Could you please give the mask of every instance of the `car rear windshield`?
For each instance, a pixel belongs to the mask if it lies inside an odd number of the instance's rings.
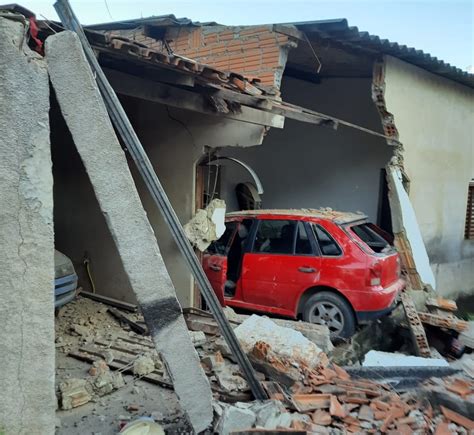
[[[383,230],[379,229],[374,224],[370,223],[362,223],[364,224],[354,225],[350,227],[350,230],[357,235],[358,238],[371,248],[374,252],[379,253],[384,253],[393,250],[388,240],[384,238],[381,234],[383,234]]]

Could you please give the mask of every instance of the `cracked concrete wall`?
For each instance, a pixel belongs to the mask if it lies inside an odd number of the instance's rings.
[[[0,266],[0,317],[2,324],[0,336],[0,433],[13,434],[53,434],[55,425],[55,405],[54,384],[55,362],[54,331],[54,249],[52,179],[49,134],[49,85],[45,60],[26,46],[26,26],[22,18],[4,15],[0,20],[0,244],[2,250]]]
[[[474,91],[470,88],[433,74],[388,55],[385,59],[385,98],[387,109],[393,114],[403,148],[403,166],[410,180],[409,196],[413,206],[436,279],[438,292],[444,297],[455,297],[461,294],[474,294],[474,241],[464,239],[468,186],[474,175]]]
[[[188,332],[174,288],[160,252],[156,238],[141,202],[123,151],[116,136],[103,101],[76,34],[66,31],[49,37],[46,41],[46,54],[50,77],[63,115],[93,186],[94,191],[111,233],[133,290],[141,307],[155,345],[167,366],[182,408],[187,414],[194,429],[198,433],[206,429],[212,421],[211,390]],[[77,83],[81,83],[81,90],[77,89]]]

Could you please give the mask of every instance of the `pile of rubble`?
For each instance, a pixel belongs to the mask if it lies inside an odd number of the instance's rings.
[[[297,433],[407,433],[469,433],[474,430],[474,422],[468,418],[474,411],[474,383],[466,373],[460,372],[451,377],[431,379],[420,388],[399,392],[389,383],[360,378],[332,362],[331,354],[333,350],[327,329],[321,326],[283,320],[272,320],[257,315],[241,316],[228,309],[226,313],[238,339],[256,371],[258,378],[270,398],[266,401],[253,401],[249,387],[220,333],[212,316],[199,310],[185,310],[185,317],[194,344],[214,394],[214,424],[212,430],[221,434],[242,433],[251,430],[291,431]],[[170,378],[146,331],[143,319],[138,311],[124,312],[84,298],[79,298],[60,313],[57,324],[57,348],[72,357],[92,364],[87,377],[83,379],[66,379],[59,383],[58,394],[61,407],[68,410],[121,388],[125,384],[121,373],[129,373],[140,379],[168,388],[173,388]]]
[[[437,380],[430,381],[430,385],[416,392],[397,393],[390,385],[363,379],[352,379],[346,370],[329,362],[327,356],[312,343],[299,336],[297,331],[284,331],[270,320],[252,316],[236,329],[236,334],[257,370],[265,374],[264,386],[273,402],[266,403],[240,404],[225,407],[219,415],[215,429],[220,433],[229,433],[255,426],[270,429],[288,428],[311,433],[390,433],[404,434],[419,433],[470,433],[474,428],[473,421],[446,406],[432,407],[427,393]],[[448,390],[457,392],[466,404],[474,405],[474,381],[455,376],[445,382]],[[265,410],[265,419],[260,415]]]

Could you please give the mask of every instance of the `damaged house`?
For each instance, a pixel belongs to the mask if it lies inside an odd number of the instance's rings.
[[[196,23],[173,15],[79,27],[66,0],[57,1],[63,24],[36,20],[32,13],[16,5],[0,7],[0,121],[2,245],[5,259],[0,276],[3,301],[0,313],[6,324],[0,340],[3,396],[0,432],[15,433],[53,433],[55,408],[72,409],[123,386],[120,373],[130,372],[162,387],[174,390],[189,431],[203,432],[218,414],[217,432],[231,433],[229,421],[246,421],[244,429],[256,426],[264,413],[269,429],[334,426],[362,430],[361,420],[348,412],[367,413],[368,405],[382,397],[378,418],[363,424],[384,431],[408,424],[408,430],[453,422],[469,429],[473,423],[443,410],[427,423],[410,399],[387,392],[388,387],[353,379],[324,355],[333,349],[325,325],[279,326],[268,319],[235,317],[232,327],[213,293],[211,298],[193,282],[203,272],[184,237],[183,225],[216,198],[224,200],[228,211],[250,208],[326,208],[363,213],[394,236],[411,290],[436,289],[442,296],[474,293],[474,244],[472,126],[473,76],[419,51],[388,42],[348,27],[346,20],[236,27]],[[93,315],[63,328],[73,335],[77,348],[54,339],[54,248],[71,258],[81,291],[133,313],[127,316],[113,309],[93,306]],[[66,379],[55,391],[55,346],[91,364],[88,381]],[[273,399],[274,422],[262,404],[215,407],[214,398],[234,401]],[[284,336],[303,343],[310,354],[298,359],[285,349]],[[270,321],[268,343],[259,340],[257,323]],[[114,338],[108,329],[111,316],[127,330]],[[105,335],[95,342],[87,328],[95,324],[103,328]],[[153,368],[144,371],[126,354],[144,358]],[[472,394],[472,384],[449,381]],[[355,396],[340,393],[341,387],[358,389]],[[67,317],[56,322],[56,334],[62,330]],[[125,410],[135,413],[139,407],[130,403]],[[110,377],[110,369],[118,369],[120,376]],[[109,358],[111,349],[123,358]],[[215,318],[197,308],[209,308]],[[223,367],[232,363],[230,375]],[[241,323],[241,333],[232,332]]]
[[[160,17],[91,26],[107,34],[125,36],[139,44],[162,51],[167,50],[220,69],[258,79],[260,84],[278,91],[283,101],[305,108],[303,112],[296,110],[286,117],[284,128],[271,128],[260,146],[216,149],[216,157],[236,158],[249,165],[260,178],[264,192],[258,200],[263,208],[311,208],[330,207],[337,210],[362,211],[384,229],[391,231],[399,224],[392,219],[395,209],[389,202],[386,168],[390,162],[398,167],[414,211],[434,276],[427,269],[424,283],[436,288],[444,296],[471,295],[474,291],[474,246],[472,241],[473,127],[473,76],[426,53],[388,41],[349,26],[345,19],[259,26],[227,26],[212,24],[161,24],[171,18]],[[234,188],[241,183],[255,182],[251,174],[241,166],[222,161],[216,184],[217,195],[226,201],[228,210],[240,209]],[[316,111],[347,122],[336,122],[338,128],[321,127],[322,121],[309,115]],[[413,288],[423,286],[414,278]],[[349,128],[351,124],[370,130]]]

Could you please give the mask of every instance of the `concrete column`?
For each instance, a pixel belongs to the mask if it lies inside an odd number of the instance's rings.
[[[55,425],[55,406],[54,384],[55,362],[54,331],[54,246],[52,180],[49,134],[49,87],[46,63],[42,57],[30,50],[26,44],[26,25],[23,16],[10,14],[0,18],[0,258],[0,434],[53,434]]]
[[[118,250],[132,288],[141,307],[157,349],[165,360],[182,407],[188,415],[195,432],[204,431],[212,421],[212,396],[209,383],[200,365],[199,358],[191,341],[174,288],[160,252],[155,235],[145,213],[123,151],[116,136],[103,101],[76,34],[66,31],[49,37],[46,42],[46,50],[49,73],[63,115],[92,184],[98,201]]]

